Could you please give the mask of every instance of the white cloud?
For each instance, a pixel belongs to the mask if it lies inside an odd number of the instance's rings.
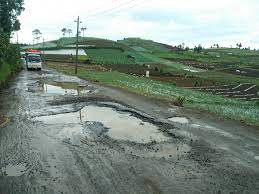
[[[31,42],[32,38],[31,31],[38,27],[41,30],[45,39],[50,40],[59,38],[61,34],[60,30],[64,27],[75,29],[74,19],[79,15],[82,19],[83,25],[88,27],[87,36],[94,36],[115,39],[119,39],[130,36],[139,37],[175,44],[184,42],[188,45],[193,45],[201,43],[208,46],[216,42],[228,46],[242,40],[245,44],[255,46],[259,48],[259,38],[257,33],[259,30],[259,26],[258,22],[259,18],[257,11],[259,8],[259,2],[256,0],[209,0],[198,0],[194,1],[186,0],[124,0],[73,0],[72,2],[69,0],[46,0],[42,1],[38,0],[25,0],[25,11],[20,18],[22,25],[22,29],[19,33],[21,42]],[[111,11],[107,11],[100,15],[105,10],[113,9]]]

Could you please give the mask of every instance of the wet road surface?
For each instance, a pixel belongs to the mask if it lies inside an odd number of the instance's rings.
[[[258,128],[246,126],[236,122],[217,119],[207,114],[174,107],[169,107],[166,103],[110,87],[99,86],[77,78],[64,75],[51,70],[44,70],[40,72],[21,72],[17,78],[10,83],[9,87],[0,91],[0,112],[10,118],[11,122],[6,126],[0,129],[0,193],[165,193],[244,193],[259,193],[259,132]]]

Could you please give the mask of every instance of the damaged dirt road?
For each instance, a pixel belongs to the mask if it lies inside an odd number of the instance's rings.
[[[0,193],[146,193],[244,193],[259,193],[259,132],[258,128],[246,126],[235,122],[216,119],[204,113],[195,112],[175,107],[170,107],[165,103],[120,90],[96,85],[74,77],[66,76],[51,70],[44,70],[40,72],[30,72],[24,71],[12,82],[8,88],[1,91],[0,98],[0,107],[1,113],[9,117],[11,122],[4,127],[0,128]]]

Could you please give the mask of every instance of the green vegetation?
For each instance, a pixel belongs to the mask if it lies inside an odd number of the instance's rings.
[[[134,59],[127,57],[126,53],[119,49],[87,49],[86,51],[91,61],[98,64],[133,64],[135,63]]]
[[[128,46],[131,47],[132,47],[136,50],[140,50],[144,49],[145,53],[146,51],[151,52],[169,52],[171,48],[171,46],[155,42],[151,40],[146,40],[138,38],[126,38],[122,40],[119,40],[118,42]]]
[[[6,64],[2,64],[1,66],[0,64],[0,83],[4,82],[11,73],[11,69],[10,65]]]
[[[255,125],[259,126],[259,107],[258,103],[254,102],[248,102],[230,99],[195,91],[185,89],[174,86],[174,84],[166,83],[149,79],[137,77],[117,72],[105,72],[89,71],[84,68],[79,68],[79,77],[86,79],[97,81],[101,82],[101,83],[126,89],[143,95],[147,95],[176,102],[184,103],[184,106],[187,107],[201,110],[211,112],[223,117],[239,120],[241,120],[249,124]],[[69,66],[64,66],[49,64],[49,67],[55,68],[57,70],[67,74],[73,75],[74,68]]]
[[[224,84],[224,83],[231,84],[248,83],[255,84],[259,86],[259,78],[244,76],[234,75],[221,72],[213,71],[205,71],[207,72],[194,73],[193,75],[197,77],[201,78],[205,80],[210,80],[218,82]]]
[[[146,57],[134,51],[122,51],[124,50],[113,48],[115,49],[107,48],[98,48],[94,49],[86,49],[86,51],[88,55],[91,62],[98,64],[117,64],[121,65],[132,64],[153,63],[153,61]]]
[[[185,61],[193,61],[202,63],[206,64],[210,64],[214,65],[217,69],[221,68],[234,67],[245,67],[249,66],[258,65],[259,61],[259,51],[248,50],[232,49],[222,49],[218,48],[220,49],[205,49],[201,52],[199,53],[192,50],[180,52],[159,52],[153,53],[155,56],[166,59],[174,61],[182,62]]]
[[[20,28],[20,23],[18,19],[17,18],[21,13],[24,10],[23,5],[23,0],[1,0],[0,3],[0,83],[6,80],[6,78],[12,73],[10,72],[16,71],[19,66],[19,57],[20,59],[18,45],[14,45],[10,44],[10,40],[11,34],[14,31],[18,31]]]

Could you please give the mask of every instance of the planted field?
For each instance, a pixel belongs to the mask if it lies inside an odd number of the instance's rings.
[[[111,48],[125,50],[132,50],[131,48],[123,44],[119,43],[115,41],[105,39],[89,37],[79,37],[79,43],[82,48],[85,45],[87,48],[88,46],[96,48]],[[56,41],[55,40],[56,44],[60,47],[65,47],[71,45],[75,45],[76,43],[76,38],[74,37],[69,37],[71,38],[66,37],[64,38],[62,38]]]
[[[70,55],[53,54],[44,54],[43,57],[44,60],[47,61],[67,63],[74,63],[75,61],[75,55],[71,57]],[[82,63],[87,63],[88,61],[88,56],[84,55],[79,55],[78,58],[79,62]]]
[[[199,53],[192,50],[186,51],[176,52],[178,51],[164,52],[158,52],[152,53],[156,56],[160,58],[166,59],[171,61],[178,62],[195,67],[205,69],[218,69],[232,67],[241,67],[258,66],[259,62],[259,52],[257,51],[248,50],[232,49],[206,49]]]
[[[148,40],[137,38],[126,38],[122,40],[119,40],[118,42],[133,48],[136,50],[140,51],[144,49],[144,51],[153,52],[167,52],[173,49],[172,48],[170,45],[168,45],[164,44],[152,41],[153,40]]]
[[[72,59],[71,56],[68,55],[54,54],[44,54],[43,57],[44,60],[47,61],[63,62],[69,63],[74,61]]]
[[[229,69],[224,69],[220,71],[223,72],[231,74],[244,76],[253,77],[259,78],[259,70],[254,69],[242,68],[227,68]]]
[[[226,97],[233,98],[241,100],[252,101],[259,101],[259,87],[253,84],[239,84],[237,85],[228,85],[216,86],[198,87],[190,87],[186,89],[189,89],[205,92]]]
[[[119,49],[87,49],[87,52],[92,63],[99,64],[135,64],[135,59],[128,56],[127,55],[126,53]]]

